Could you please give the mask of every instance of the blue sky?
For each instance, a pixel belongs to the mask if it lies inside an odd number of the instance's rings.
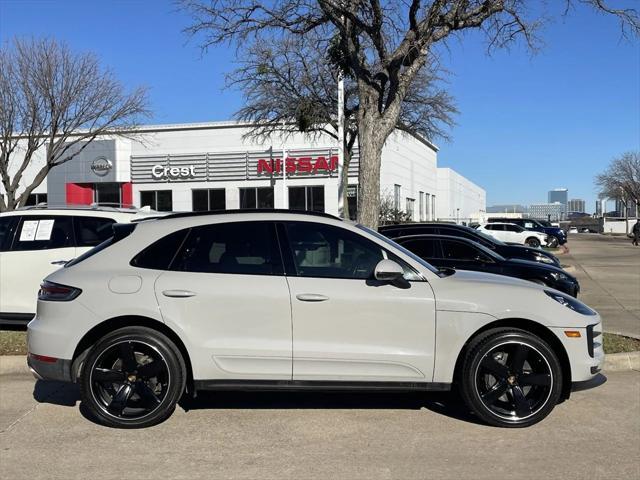
[[[596,194],[593,184],[593,176],[605,168],[611,158],[629,150],[640,150],[640,40],[622,41],[617,21],[580,6],[568,17],[548,24],[540,33],[546,45],[534,57],[520,45],[487,55],[485,45],[479,35],[473,34],[451,44],[442,61],[450,71],[449,88],[456,99],[460,110],[450,143],[440,143],[439,165],[454,168],[486,189],[488,204],[546,202],[546,191],[558,187],[568,187],[570,197],[587,199],[587,211],[593,211]],[[242,103],[240,92],[224,89],[224,75],[233,69],[235,50],[227,47],[215,48],[202,55],[195,41],[191,41],[180,31],[189,21],[169,0],[99,1],[0,0],[0,37],[3,42],[17,35],[52,36],[67,42],[75,49],[95,51],[127,86],[145,85],[149,87],[154,115],[151,124],[229,120]]]

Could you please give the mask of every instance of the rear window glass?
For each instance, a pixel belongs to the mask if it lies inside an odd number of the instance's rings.
[[[147,247],[132,259],[131,265],[136,267],[160,270],[167,270],[190,229],[183,229],[172,233],[158,240]]]

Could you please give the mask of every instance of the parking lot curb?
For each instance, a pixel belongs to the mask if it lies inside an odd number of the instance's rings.
[[[603,370],[606,371],[617,371],[640,370],[640,351],[636,351],[634,352],[628,352],[613,354],[606,354]]]
[[[640,350],[633,352],[629,352],[613,354],[606,354],[603,371],[623,371],[636,370],[640,371]],[[8,355],[4,356],[0,356],[0,375],[26,374],[30,374],[25,355]]]
[[[27,364],[26,355],[4,355],[0,357],[0,375],[23,374],[30,374],[29,366],[28,368]]]

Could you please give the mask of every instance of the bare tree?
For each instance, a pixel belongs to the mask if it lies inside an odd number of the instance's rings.
[[[239,62],[239,66],[228,78],[228,85],[238,87],[244,92],[246,103],[235,115],[241,120],[255,124],[246,136],[263,140],[278,132],[286,135],[302,131],[313,137],[322,133],[338,141],[337,107],[337,94],[339,69],[326,49],[321,47],[323,39],[312,32],[304,37],[284,37],[265,44],[257,42],[250,46]],[[452,98],[446,91],[438,86],[441,70],[434,60],[422,69],[404,101],[396,127],[409,133],[422,135],[432,141],[437,138],[449,139],[446,127],[453,125],[453,116],[457,111]],[[344,161],[341,180],[343,187],[344,205],[347,205],[348,170],[358,133],[357,114],[359,108],[357,86],[353,78],[346,76],[345,81],[345,99],[344,110],[345,126],[343,142],[344,150]]]
[[[74,53],[66,45],[51,39],[16,40],[0,49],[0,178],[6,198],[0,195],[0,211],[11,210],[24,205],[32,191],[44,180],[50,169],[71,160],[99,135],[110,134],[117,135],[134,127],[138,118],[148,114],[146,89],[140,88],[128,93],[109,70],[102,69],[96,56],[88,53]],[[35,175],[29,184],[23,185],[24,174],[29,167],[37,169]],[[36,162],[35,155],[41,148],[45,153],[42,165]]]
[[[183,7],[193,15],[193,23],[187,32],[204,35],[203,46],[235,41],[240,49],[252,37],[266,44],[281,36],[303,36],[316,31],[328,41],[335,37],[336,56],[344,72],[353,78],[357,86],[359,107],[357,112],[360,158],[358,216],[362,223],[375,227],[378,221],[381,151],[386,140],[398,123],[402,105],[419,73],[424,67],[435,45],[467,30],[480,29],[487,35],[490,47],[504,47],[520,36],[531,46],[535,43],[536,28],[540,25],[545,12],[533,18],[528,9],[530,2],[523,0],[278,0],[269,3],[258,0],[182,0]],[[633,9],[614,9],[604,0],[565,0],[568,12],[574,3],[586,4],[619,18],[623,34],[637,35],[640,30],[638,12]]]
[[[602,195],[607,197],[621,200],[624,205],[626,213],[628,202],[636,203],[636,206],[640,206],[640,151],[630,151],[612,160],[607,169],[595,177],[595,183]]]

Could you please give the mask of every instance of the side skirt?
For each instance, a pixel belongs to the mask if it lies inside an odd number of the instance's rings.
[[[266,391],[281,390],[314,390],[337,391],[451,391],[451,383],[401,382],[360,382],[338,381],[312,381],[290,380],[194,380],[195,390],[262,390]]]

